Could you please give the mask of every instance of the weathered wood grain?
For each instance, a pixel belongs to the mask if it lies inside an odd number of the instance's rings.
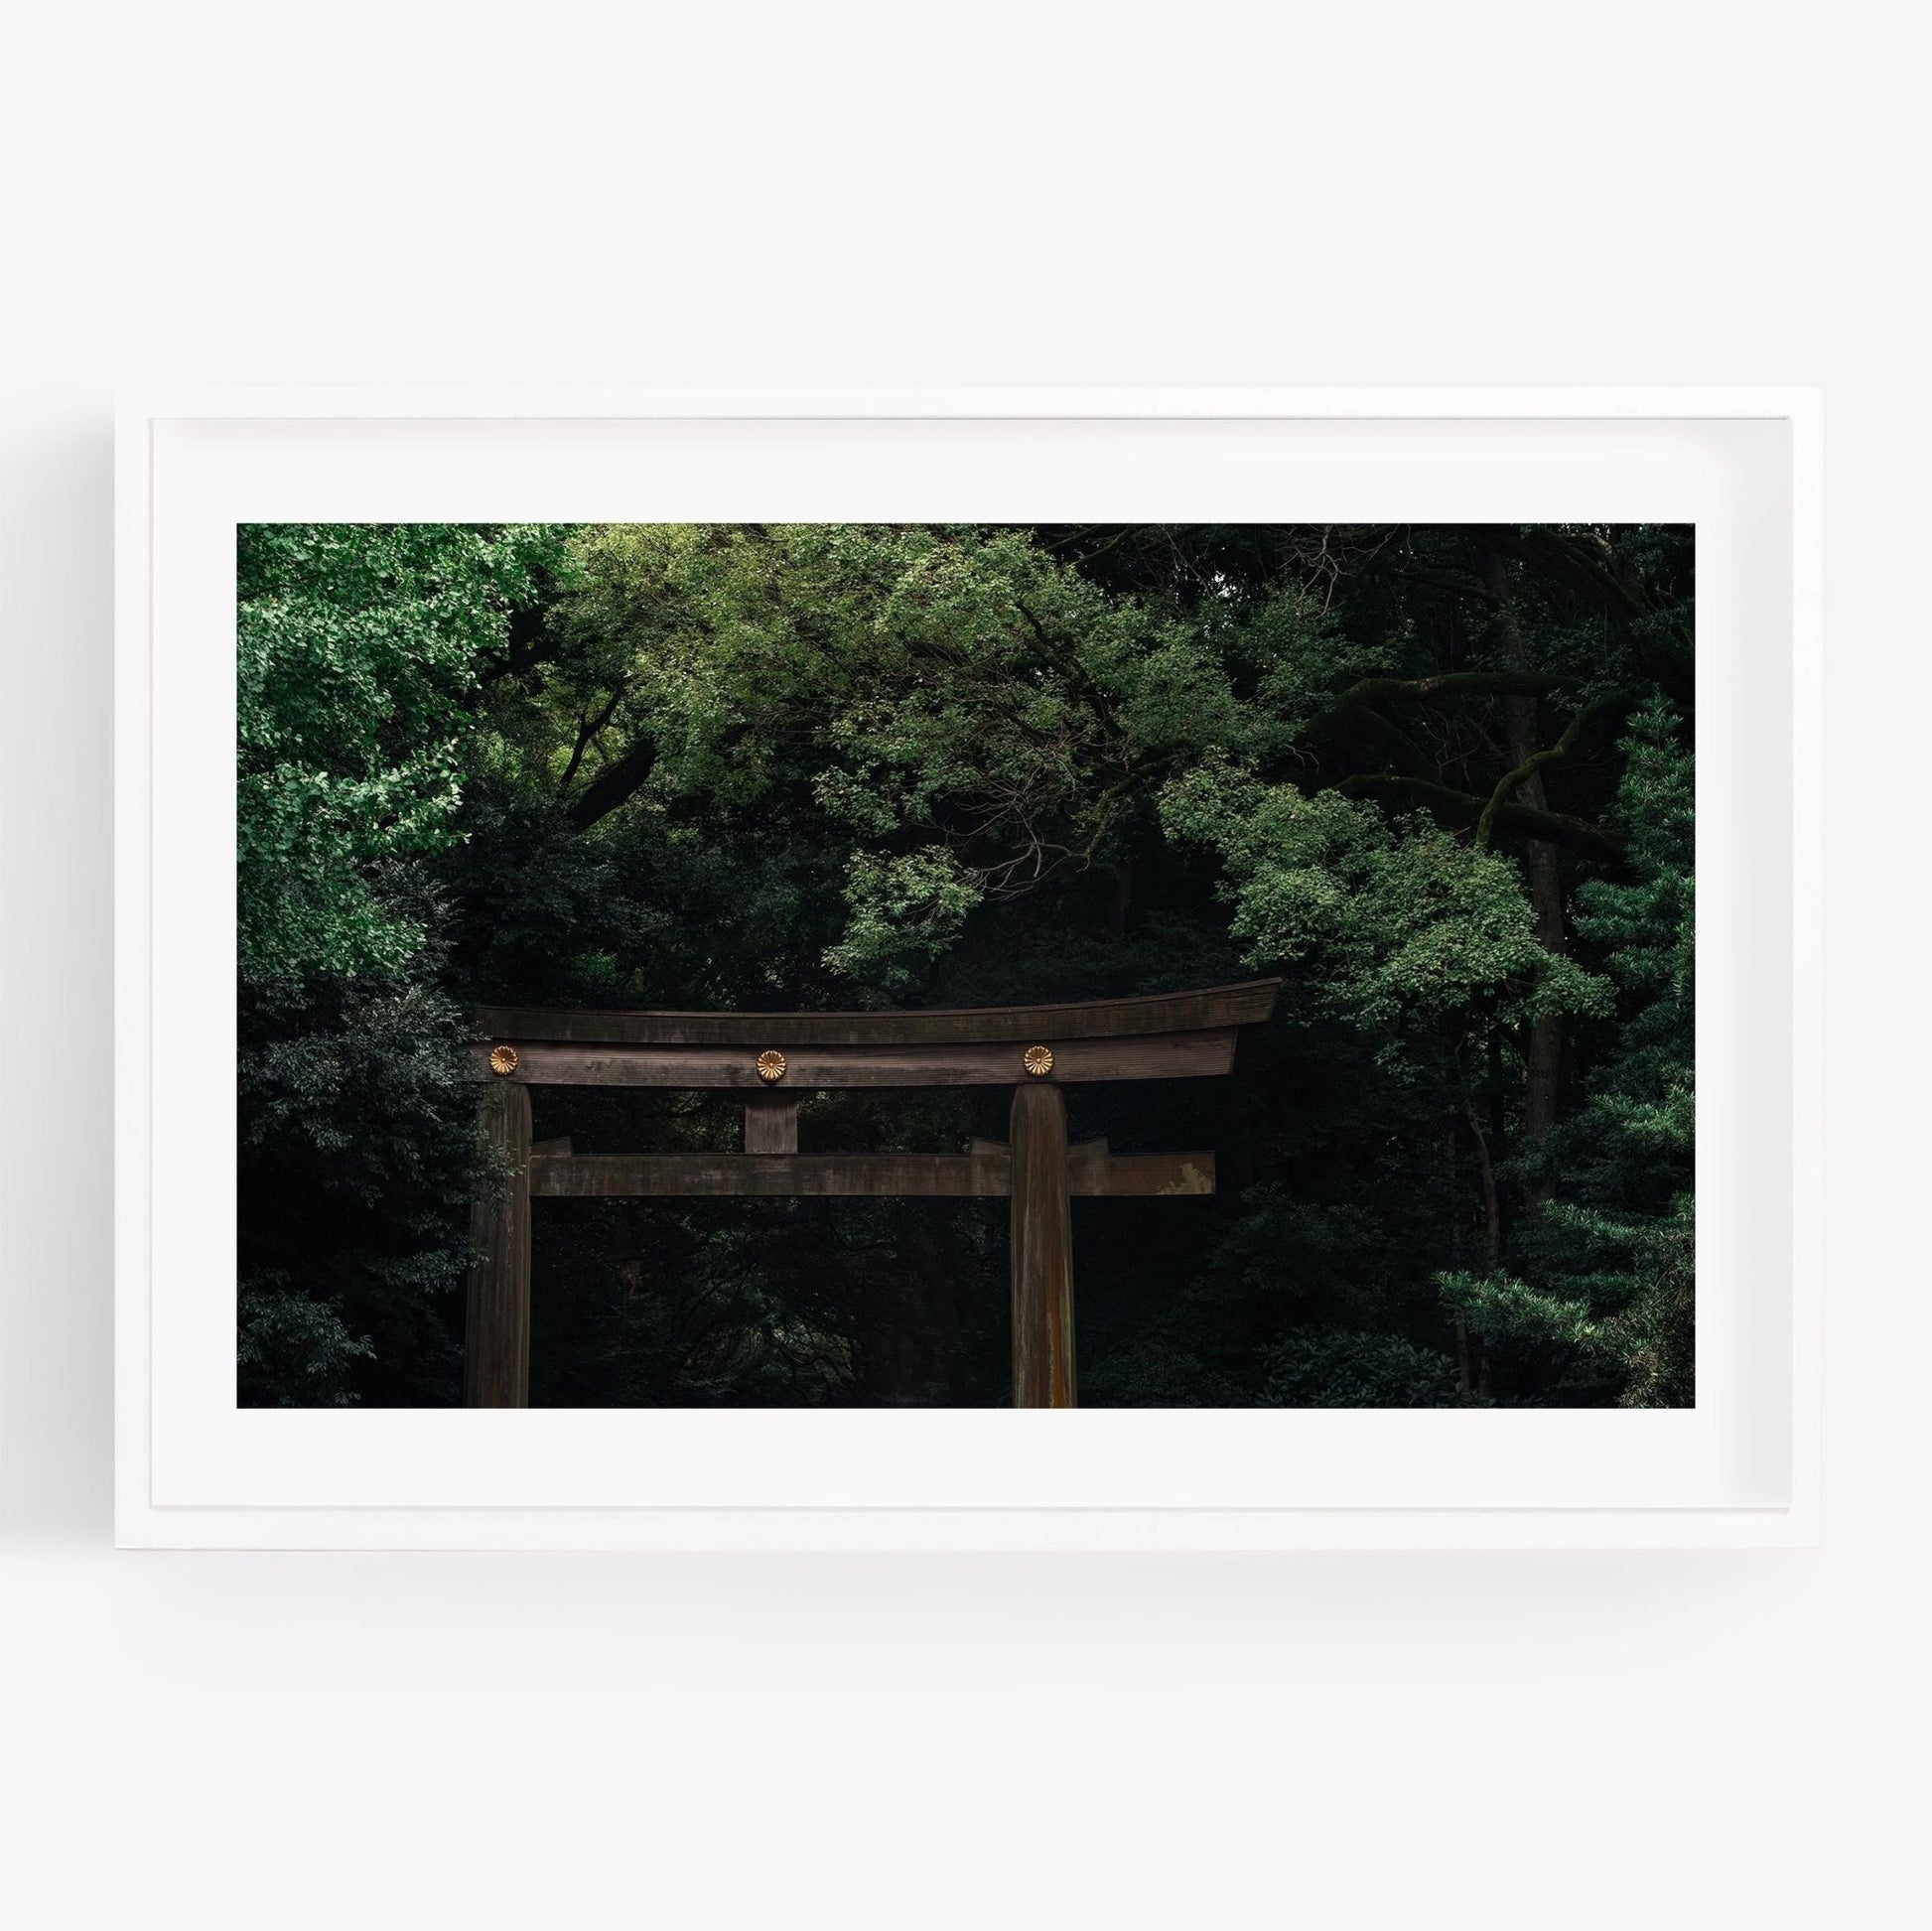
[[[1012,1155],[1000,1145],[991,1153],[963,1156],[745,1154],[594,1157],[531,1160],[530,1192],[536,1197],[806,1196],[910,1196],[1003,1197],[1011,1192]],[[1210,1194],[1214,1189],[1214,1155],[1197,1153],[1109,1157],[1103,1152],[1070,1151],[1066,1163],[1068,1190],[1075,1198]]]
[[[517,1067],[502,1079],[522,1085],[592,1085],[610,1087],[720,1088],[772,1092],[756,1071],[757,1051],[775,1046],[787,1056],[782,1088],[787,1094],[821,1089],[1008,1085],[1027,1076],[1020,1062],[1022,1048],[1012,1044],[803,1045],[786,1034],[765,1034],[752,1046],[612,1043],[592,1044],[540,1041],[519,1043]],[[1044,1038],[1054,1053],[1053,1068],[1041,1085],[1214,1076],[1231,1071],[1237,1034],[1233,1027],[1209,1031],[1105,1038]],[[480,1065],[486,1068],[489,1039],[472,1047]]]
[[[1076,1400],[1069,1167],[1064,1094],[1048,1082],[1037,1081],[1015,1088],[1011,1118],[1010,1255],[1014,1406],[1072,1407]]]
[[[1267,1020],[1281,980],[1267,979],[1228,987],[1062,1005],[908,1012],[771,1014],[571,1010],[483,1007],[473,1014],[478,1033],[490,1040],[750,1047],[755,1051],[775,1043],[788,1053],[796,1046],[1029,1043],[1061,1041],[1218,1030]]]
[[[798,1100],[794,1097],[761,1096],[748,1099],[745,1104],[744,1149],[747,1154],[796,1154],[798,1145]]]
[[[1077,1148],[1069,1154],[1069,1192],[1076,1197],[1180,1196],[1213,1194],[1216,1182],[1215,1155],[1211,1152],[1118,1156],[1090,1161],[1079,1160]]]
[[[1007,1192],[1007,1163],[952,1156],[871,1155],[725,1154],[589,1158],[532,1163],[531,1191],[541,1197],[595,1196],[639,1197],[726,1195],[764,1197],[820,1195],[917,1195],[996,1196]]]
[[[1068,1152],[1069,1161],[1076,1162],[1097,1157],[1105,1159],[1109,1152],[1109,1143],[1104,1138],[1070,1145]],[[995,1156],[1004,1158],[1010,1154],[1009,1143],[974,1137],[967,1142],[965,1150],[969,1155],[980,1157]]]
[[[473,1256],[466,1310],[465,1399],[468,1407],[528,1407],[529,1367],[531,1108],[528,1089],[499,1079],[484,1089],[479,1105],[483,1127],[490,1146],[508,1161],[511,1173],[500,1197],[475,1200],[471,1214]]]

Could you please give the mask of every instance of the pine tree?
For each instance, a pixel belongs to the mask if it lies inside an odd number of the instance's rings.
[[[1694,1402],[1694,764],[1678,713],[1660,694],[1636,712],[1621,747],[1626,762],[1613,816],[1628,835],[1628,876],[1591,880],[1578,891],[1577,930],[1582,940],[1600,949],[1602,970],[1618,989],[1620,1026],[1580,1109],[1532,1157],[1563,1173],[1562,1191],[1517,1229],[1518,1270],[1510,1274],[1443,1276],[1446,1303],[1483,1337],[1557,1345],[1585,1357],[1581,1374],[1610,1373],[1625,1406],[1686,1406]]]

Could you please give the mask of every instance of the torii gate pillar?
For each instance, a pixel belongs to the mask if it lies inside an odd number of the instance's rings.
[[[1021,1407],[1070,1407],[1075,1405],[1074,1317],[1066,1112],[1062,1088],[1036,1083],[1014,1089],[1010,1128],[1011,1164],[1010,1254],[1014,1406]]]
[[[528,1087],[498,1080],[485,1089],[479,1106],[484,1137],[493,1154],[507,1161],[508,1172],[500,1194],[479,1198],[471,1208],[472,1267],[468,1287],[465,1400],[468,1407],[528,1407],[530,1304],[530,1184],[528,1167],[531,1151],[532,1111]]]

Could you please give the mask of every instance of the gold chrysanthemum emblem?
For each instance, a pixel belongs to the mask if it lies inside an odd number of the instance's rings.
[[[787,1063],[783,1052],[773,1049],[761,1051],[756,1062],[756,1069],[759,1078],[766,1083],[774,1083],[783,1077]]]
[[[518,1065],[518,1053],[513,1046],[499,1044],[490,1051],[488,1062],[492,1072],[500,1076],[512,1073]]]
[[[1053,1054],[1047,1046],[1037,1044],[1028,1048],[1023,1057],[1023,1063],[1027,1072],[1032,1076],[1042,1077],[1049,1073],[1053,1064]]]

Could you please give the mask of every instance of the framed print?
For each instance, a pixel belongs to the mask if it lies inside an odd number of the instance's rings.
[[[1808,392],[199,394],[128,397],[120,414],[117,665],[117,1522],[130,1547],[1181,1548],[1795,1545],[1817,1536],[1820,514],[1818,398]]]

